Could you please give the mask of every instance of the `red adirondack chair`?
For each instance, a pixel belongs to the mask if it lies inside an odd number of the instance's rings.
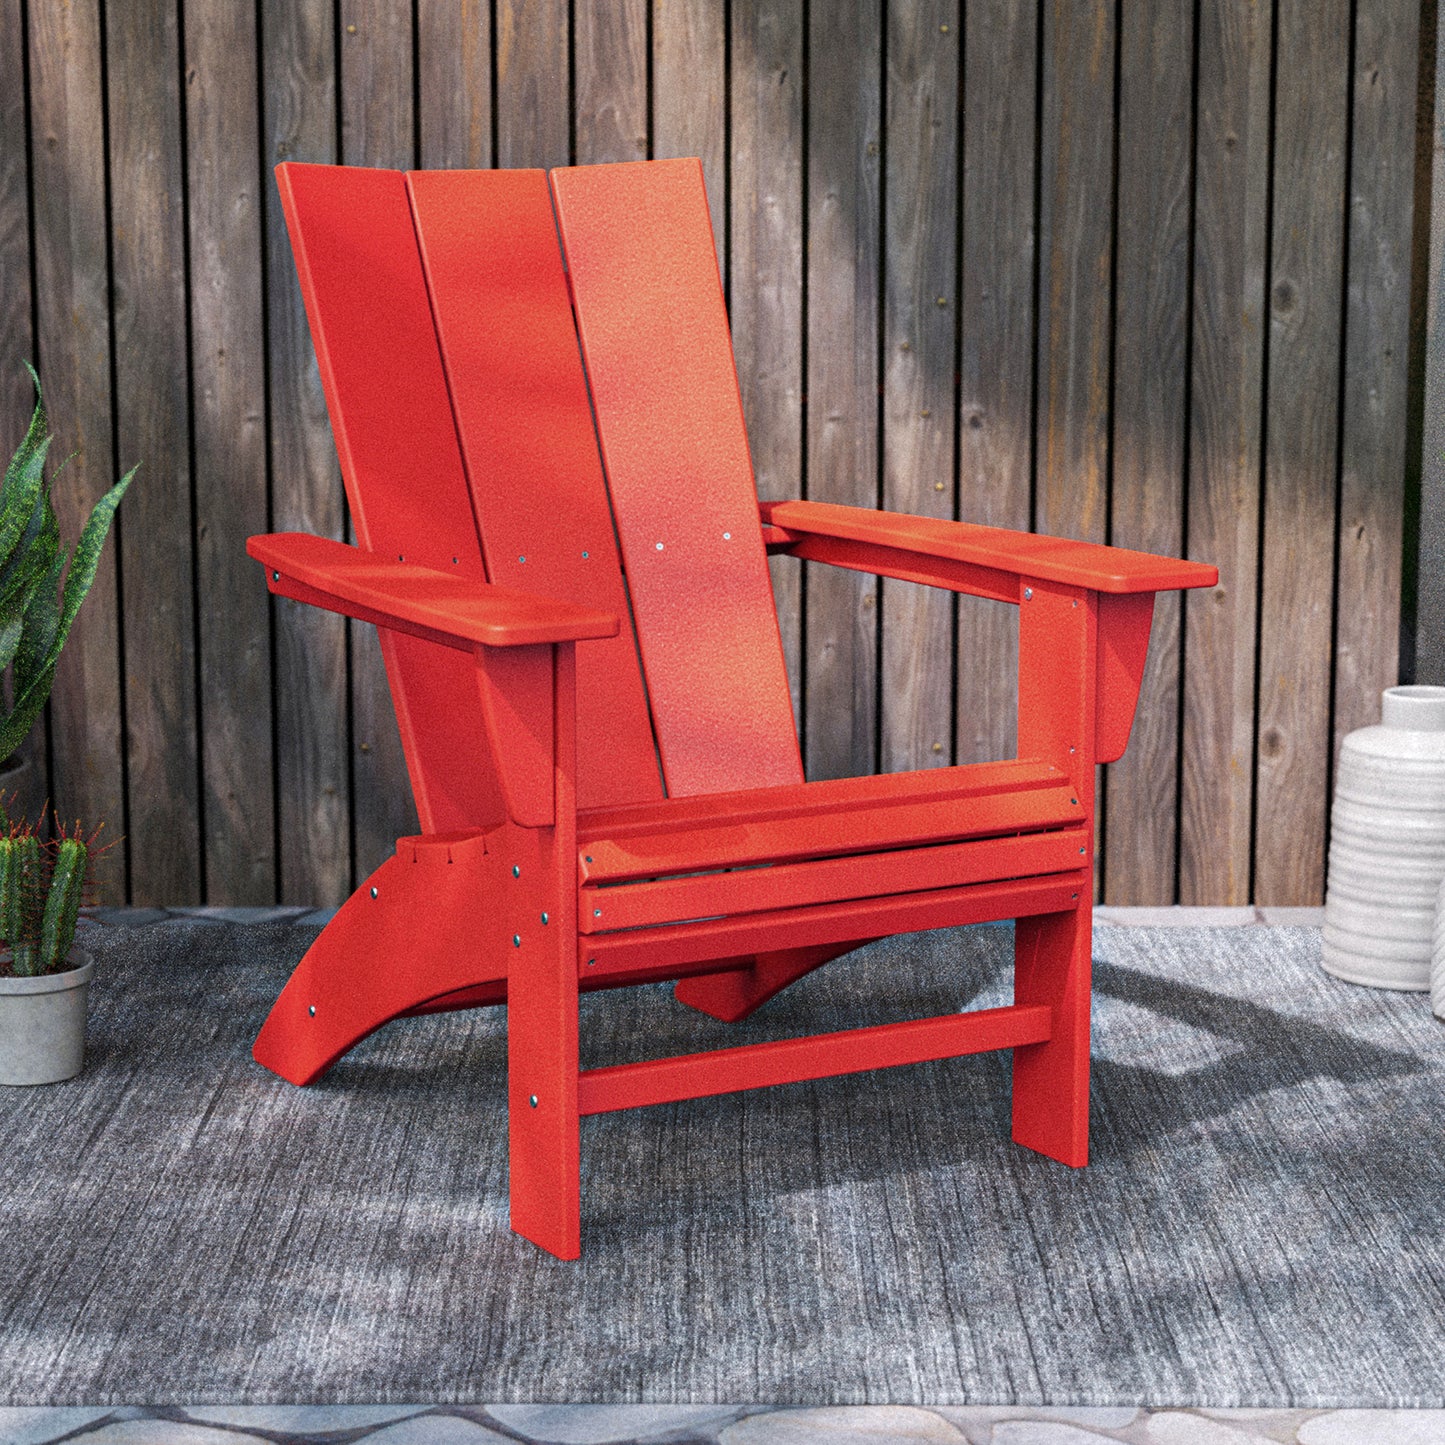
[[[700,166],[689,160],[553,170],[510,171],[413,173],[284,163],[277,174],[360,548],[296,533],[251,538],[273,592],[377,624],[421,825],[336,914],[288,981],[254,1047],[259,1062],[297,1084],[313,1081],[358,1040],[396,1016],[508,1001],[511,1227],[561,1258],[579,1255],[579,1116],[993,1049],[1013,1048],[1013,1139],[1073,1166],[1086,1163],[1094,765],[1123,754],[1137,700],[1156,590],[1213,585],[1215,568],[1083,543],[804,501],[757,504]],[[1019,605],[1018,759],[840,781],[804,782],[765,558],[768,550]],[[888,934],[1016,917],[1015,1003],[1002,1007],[608,1068],[579,1069],[577,991],[672,979],[682,1003],[733,1021],[827,960]]]

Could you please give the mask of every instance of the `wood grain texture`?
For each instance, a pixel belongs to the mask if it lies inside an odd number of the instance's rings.
[[[867,0],[831,6],[825,25],[815,13],[809,30],[808,233],[806,276],[808,314],[806,440],[806,489],[810,499],[869,508],[878,505],[878,349],[881,147],[881,26],[878,7]],[[858,776],[874,772],[877,742],[878,584],[869,576],[826,566],[808,566],[803,574],[806,602],[806,685],[803,730],[805,769],[810,779]]]
[[[25,434],[34,405],[34,389],[22,363],[34,360],[31,270],[31,220],[28,188],[29,158],[25,72],[26,35],[22,0],[0,0],[0,451],[7,462]],[[49,795],[45,726],[42,718],[17,753],[24,766],[5,781],[4,792],[15,794],[14,808],[26,816],[36,817]]]
[[[1243,904],[1250,899],[1256,595],[1258,563],[1266,212],[1269,152],[1270,15],[1266,6],[1204,0],[1199,9],[1193,320],[1191,343],[1190,469],[1187,510],[1189,555],[1218,565],[1221,583],[1213,591],[1196,593],[1185,602],[1185,705],[1181,759],[1180,903]]]
[[[1034,210],[1037,135],[1035,75],[1040,36],[1036,10],[1007,0],[987,0],[967,6],[963,95],[962,285],[960,303],[959,517],[965,521],[1022,530],[1029,528],[1032,486],[1034,366],[1033,342],[1035,245]],[[957,761],[963,763],[1008,757],[1015,752],[1018,619],[1014,608],[962,595],[958,600]]]
[[[271,527],[346,537],[346,511],[318,374],[270,170],[282,158],[455,168],[702,156],[763,494],[911,510],[1175,551],[1220,564],[1220,588],[1160,607],[1132,745],[1103,788],[1103,877],[1109,902],[1169,902],[1220,904],[1317,896],[1332,746],[1377,714],[1379,690],[1396,680],[1408,484],[1409,324],[1415,95],[1420,18],[1410,0],[1206,0],[1180,7],[1111,0],[903,0],[892,6],[807,0],[416,0],[393,7],[380,0],[140,0],[134,5],[0,0],[0,424],[13,448],[31,408],[21,358],[40,362],[67,464],[58,489],[69,533],[123,464],[144,462],[31,752],[28,790],[129,832],[133,871],[111,871],[112,895],[171,902],[334,903],[411,817],[391,708],[369,631],[264,595],[243,539]],[[1015,611],[982,600],[951,599],[792,559],[774,565],[807,770],[815,778],[1007,755],[1014,746]],[[1418,652],[1419,680],[1445,681],[1434,579],[1445,538],[1434,412],[1425,407]]]
[[[493,102],[491,76],[491,12],[488,0],[417,0],[417,55],[420,165],[424,168],[485,168],[492,163]]]
[[[574,150],[577,165],[643,159],[648,154],[648,0],[614,0],[606,5],[579,5],[574,10],[573,58],[575,81]]]
[[[1088,0],[1083,5],[1054,0],[1043,13],[1043,99],[1040,142],[1039,294],[1036,525],[1041,532],[1100,542],[1105,541],[1108,499],[1110,326],[1112,239],[1110,208],[1113,180],[1113,98],[1116,22],[1112,0]]]
[[[100,17],[95,3],[32,7],[29,20],[38,362],[55,439],[50,455],[67,463],[56,475],[52,493],[63,539],[76,539],[94,503],[117,478],[113,448],[105,154]],[[119,598],[115,540],[104,549],[90,594],[76,621],[56,673],[50,714],[52,802],[63,817],[93,826],[104,819],[114,835],[126,830],[122,763]],[[124,860],[116,855],[100,887],[99,901],[117,904],[129,894]]]
[[[416,165],[413,96],[414,72],[410,9],[381,0],[343,0],[338,45],[341,70],[342,159],[346,164],[399,169]],[[419,826],[377,630],[369,625],[350,622],[350,655],[352,824],[354,883],[369,875],[394,852],[396,838],[417,833]]]
[[[884,197],[882,492],[884,509],[942,518],[955,516],[955,466],[953,418],[957,315],[957,124],[960,31],[958,7],[949,0],[919,0],[890,8],[887,19],[885,93],[886,137]],[[882,585],[880,768],[886,773],[951,763],[954,606],[947,593],[890,580]]]
[[[33,347],[28,139],[25,73],[25,21],[21,0],[0,0],[0,447],[7,462],[25,434],[34,404],[34,389],[22,363],[32,360]]]
[[[108,81],[117,448],[127,467],[137,458],[143,465],[122,506],[118,538],[122,559],[128,806],[126,833],[132,880],[130,901],[144,906],[200,895],[201,877],[193,591],[192,504],[187,373],[187,291],[178,14],[173,0],[106,9],[106,57]]]
[[[277,531],[303,531],[341,540],[346,527],[343,493],[320,380],[272,170],[282,160],[335,162],[337,140],[335,35],[330,4],[265,0],[262,11],[265,238],[270,423],[271,525]],[[351,888],[351,789],[348,750],[348,652],[345,622],[338,617],[288,601],[276,604],[274,615],[274,692],[277,722],[278,869],[280,902],[339,904]]]
[[[725,288],[727,283],[727,126],[726,7],[713,0],[653,0],[652,57],[652,123],[653,155],[658,158],[697,157],[702,161],[713,227]]]
[[[1342,432],[1332,759],[1344,734],[1379,720],[1380,691],[1399,682],[1400,602],[1406,450],[1407,372],[1400,362],[1409,345],[1414,170],[1412,148],[1421,17],[1416,7],[1379,0],[1357,0],[1355,32]]]
[[[798,495],[802,461],[803,313],[803,259],[797,239],[802,235],[804,210],[802,96],[804,26],[802,0],[737,0],[732,9],[733,38],[731,188],[738,201],[732,210],[730,272],[734,280],[730,319],[741,393],[759,498],[782,501]],[[795,722],[802,717],[802,659],[801,562],[780,556],[769,563]]]
[[[498,0],[495,6],[496,50],[497,165],[505,167],[551,167],[569,164],[571,144],[571,122],[569,112],[569,83],[570,49],[567,0]]]
[[[1039,139],[1040,184],[1034,525],[1040,532],[1092,541],[1105,541],[1108,511],[1113,228],[1111,213],[1114,177],[1115,0],[1053,0],[1043,8],[1041,133]],[[1096,777],[1101,806],[1096,813],[1095,892],[1099,892],[1103,861],[1104,796]]]
[[[1417,612],[1414,636],[1414,682],[1445,685],[1445,570],[1430,562],[1445,555],[1445,407],[1424,405],[1421,409],[1420,501],[1417,576]],[[1445,173],[1445,67],[1438,63],[1445,31],[1445,9],[1437,10],[1435,34],[1421,34],[1422,51],[1433,49],[1434,95],[1429,95],[1427,67],[1423,53],[1420,82],[1422,112],[1434,114],[1431,129],[1420,137],[1421,169],[1417,175],[1430,175],[1427,271],[1420,304],[1423,310],[1423,387],[1426,398],[1445,395],[1445,187],[1433,179]]]
[[[1326,793],[1330,751],[1330,688],[1339,388],[1339,347],[1342,302],[1350,10],[1347,0],[1278,0],[1277,45],[1289,64],[1276,68],[1271,265],[1259,671],[1254,899],[1261,904],[1310,905],[1322,903],[1325,869]]]
[[[1179,78],[1193,73],[1193,16],[1189,8],[1126,6],[1121,10],[1118,211],[1112,437],[1111,543],[1172,556],[1181,555],[1183,537],[1192,158],[1192,92]],[[1127,754],[1107,770],[1104,878],[1106,902],[1127,905],[1168,905],[1175,901],[1181,609],[1179,594],[1165,593],[1156,600],[1149,657]]]
[[[244,538],[267,529],[266,371],[262,241],[263,213],[255,15],[224,0],[188,0],[185,16],[185,89],[190,241],[191,382],[197,574],[203,824],[207,892],[238,904],[266,905],[277,898],[275,815],[276,761],[273,745],[271,613],[263,581],[244,553]]]
[[[491,6],[484,0],[416,0],[416,91],[420,122],[420,163],[423,169],[458,169],[471,172],[491,165]]]

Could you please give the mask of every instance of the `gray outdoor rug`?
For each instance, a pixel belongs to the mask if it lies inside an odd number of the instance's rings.
[[[487,1401],[1305,1405],[1445,1405],[1445,1033],[1422,998],[1340,984],[1318,970],[1319,932],[1306,929],[1099,929],[1092,1165],[1077,1173],[1008,1142],[1008,1055],[983,1056],[600,1117],[583,1122],[583,1260],[561,1264],[507,1230],[503,1010],[402,1021],[375,1035],[309,1091],[285,1085],[251,1062],[248,1045],[312,929],[175,922],[97,931],[90,1062],[80,1081],[42,1089],[0,1089],[0,1404]],[[582,1006],[587,1064],[1008,1001],[1010,930],[987,927],[895,940],[819,972],[734,1029],[676,1005],[666,986],[592,996]]]

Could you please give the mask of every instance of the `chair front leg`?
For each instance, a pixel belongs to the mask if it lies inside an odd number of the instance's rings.
[[[1085,826],[1080,845],[1077,903],[1072,911],[1019,920],[1015,924],[1015,1003],[1047,1003],[1053,1010],[1053,1032],[1047,1041],[1013,1050],[1013,1138],[1017,1142],[1077,1168],[1087,1163],[1088,1143],[1093,840],[1095,811],[1097,593],[1083,589],[1024,578],[1020,584],[1018,754],[1052,763],[1070,778]]]
[[[555,815],[551,825],[509,830],[518,857],[504,860],[503,879],[515,869],[518,880],[541,879],[541,888],[518,887],[512,906],[503,910],[504,945],[510,955],[508,986],[508,1088],[511,1228],[559,1258],[574,1259],[580,1256],[580,1150],[578,1100],[578,956],[575,794],[575,649],[571,643],[554,648],[551,690]]]

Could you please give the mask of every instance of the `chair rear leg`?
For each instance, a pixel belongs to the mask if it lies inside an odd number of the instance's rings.
[[[1088,1154],[1091,945],[1092,911],[1086,902],[1072,912],[1018,919],[1015,934],[1015,1002],[1019,1004],[1049,1004],[1054,1012],[1052,1037],[1047,1041],[1013,1050],[1013,1141],[1077,1168],[1087,1164]]]
[[[826,963],[861,946],[865,940],[776,951],[757,955],[753,963],[743,968],[692,977],[679,981],[673,991],[680,1002],[725,1022],[739,1022],[789,985]]]

